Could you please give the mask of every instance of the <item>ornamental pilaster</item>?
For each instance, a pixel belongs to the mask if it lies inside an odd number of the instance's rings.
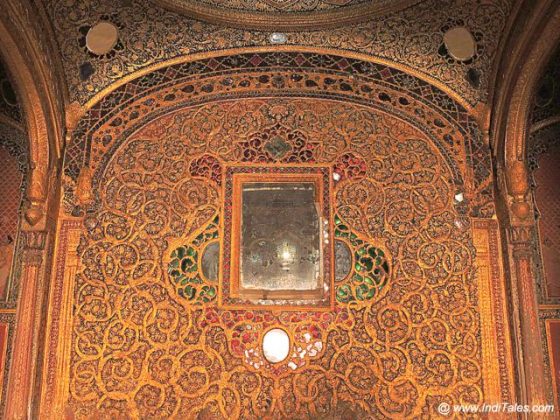
[[[511,255],[510,266],[515,278],[515,284],[520,304],[517,306],[521,338],[520,360],[523,366],[520,372],[524,386],[525,405],[547,404],[546,397],[545,368],[541,344],[540,329],[538,317],[538,306],[535,286],[536,282],[533,270],[532,233],[535,224],[534,213],[529,197],[529,189],[528,172],[524,162],[520,161],[514,161],[506,167],[506,201],[509,220],[508,232]]]
[[[36,366],[35,362],[37,354],[41,307],[40,293],[44,288],[43,280],[47,255],[49,232],[44,230],[41,231],[24,231],[20,233],[23,241],[20,295],[16,317],[16,328],[13,347],[14,349],[9,378],[5,418],[14,419],[24,419],[32,417],[32,404]]]

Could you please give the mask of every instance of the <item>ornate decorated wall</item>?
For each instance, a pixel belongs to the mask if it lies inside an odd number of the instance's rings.
[[[546,404],[553,402],[557,388],[558,288],[542,247],[555,241],[557,208],[541,197],[554,189],[550,175],[555,168],[554,158],[546,160],[557,134],[559,105],[556,84],[542,80],[534,106],[529,102],[551,45],[560,39],[560,9],[553,0],[300,0],[6,0],[6,14],[0,14],[0,52],[15,76],[13,89],[5,90],[1,70],[0,133],[0,159],[9,159],[8,176],[0,174],[0,194],[15,196],[0,203],[0,213],[17,208],[24,217],[9,219],[11,228],[20,223],[9,276],[0,268],[0,280],[8,278],[0,308],[0,409],[9,418],[347,418],[437,418],[439,405],[498,403]],[[234,294],[234,269],[240,255],[234,231],[240,194],[234,180],[237,175],[315,176],[322,200],[313,202],[328,222],[321,232],[335,245],[322,247],[322,271],[335,273],[321,304],[263,306]],[[264,335],[278,327],[289,337],[289,356],[279,363],[269,362],[262,347]],[[216,275],[206,270],[209,257]],[[557,74],[553,63],[545,74]],[[344,258],[333,249],[346,249]],[[459,39],[449,35],[459,28]]]
[[[180,62],[129,81],[91,107],[77,125],[66,156],[64,190],[48,322],[41,405],[44,415],[71,411],[78,418],[96,416],[205,416],[232,417],[353,415],[395,418],[435,415],[439,403],[479,403],[490,400],[511,401],[515,394],[497,225],[494,219],[491,162],[480,128],[466,109],[449,95],[411,74],[383,65],[338,55],[286,51],[209,56],[201,60]],[[187,261],[189,275],[177,271],[187,257],[179,248],[199,256],[207,243],[218,240],[225,256],[229,248],[227,225],[231,210],[223,202],[229,191],[228,167],[245,164],[250,172],[269,167],[303,170],[320,166],[337,168],[342,178],[330,182],[331,204],[336,217],[335,237],[352,249],[353,271],[335,284],[333,310],[294,311],[289,308],[232,308],[225,305],[226,281],[206,278],[196,257]],[[262,357],[261,336],[273,326],[285,329],[292,340],[291,356],[280,364],[269,363]],[[357,271],[368,266],[361,256],[364,249],[382,250],[385,283],[365,287]]]

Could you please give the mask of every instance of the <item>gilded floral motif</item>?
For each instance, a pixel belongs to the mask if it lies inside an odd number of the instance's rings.
[[[79,250],[82,268],[76,276],[73,349],[71,359],[70,402],[78,417],[96,415],[152,417],[210,415],[218,418],[313,417],[341,412],[380,418],[397,418],[434,415],[438,403],[483,402],[479,321],[471,233],[454,226],[458,213],[453,203],[452,173],[441,154],[426,135],[407,122],[364,106],[315,98],[278,98],[219,101],[184,108],[152,120],[122,143],[99,180],[100,205],[85,217],[85,231]],[[221,204],[217,182],[192,175],[193,161],[239,162],[248,139],[272,129],[288,145],[293,137],[313,146],[315,162],[332,165],[345,154],[360,166],[361,158],[366,164],[365,175],[344,177],[335,186],[334,207],[351,229],[391,257],[390,278],[378,297],[357,306],[338,301],[333,311],[310,311],[224,310],[210,300],[200,307],[177,295],[176,286],[168,277],[169,257],[179,246],[197,251],[205,240],[213,240],[213,221]],[[260,340],[269,327],[284,327],[294,343],[294,353],[283,363],[271,364],[262,359]],[[371,247],[358,245],[356,251],[370,255]],[[355,115],[369,115],[368,119],[352,122]],[[185,262],[187,274],[195,260]]]

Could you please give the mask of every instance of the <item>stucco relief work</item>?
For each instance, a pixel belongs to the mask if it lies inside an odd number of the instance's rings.
[[[398,118],[364,106],[323,99],[276,99],[225,100],[184,108],[153,120],[125,140],[109,163],[100,181],[99,206],[84,218],[85,229],[79,249],[82,270],[76,275],[73,333],[69,391],[71,407],[80,418],[97,413],[152,416],[210,414],[225,418],[232,416],[261,417],[266,414],[312,416],[328,413],[368,413],[381,418],[432,414],[440,402],[483,402],[480,329],[474,273],[474,255],[470,230],[457,228],[451,171],[427,136]],[[165,267],[173,243],[189,241],[213,223],[221,205],[222,186],[190,168],[192,163],[209,154],[222,164],[241,161],[246,140],[274,127],[279,135],[313,146],[313,162],[333,165],[343,153],[352,153],[367,162],[367,172],[357,179],[348,178],[335,185],[334,209],[354,233],[387,251],[392,257],[392,275],[380,298],[356,304],[339,302],[331,313],[272,312],[261,310],[221,310],[213,300],[196,304],[178,295]],[[307,334],[323,344],[315,354],[302,356],[296,368],[270,365],[247,357],[248,350],[257,348],[264,331],[272,326],[282,326],[296,342]]]

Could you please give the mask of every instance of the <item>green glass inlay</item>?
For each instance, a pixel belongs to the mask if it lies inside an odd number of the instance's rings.
[[[383,251],[359,238],[343,221],[338,215],[335,215],[335,237],[344,237],[349,239],[355,257],[354,274],[349,277],[345,284],[338,286],[336,290],[336,299],[341,303],[348,303],[353,301],[364,302],[371,300],[377,296],[386,285],[389,279],[390,270],[388,262]]]
[[[168,265],[168,272],[172,282],[176,285],[178,295],[193,303],[197,304],[209,302],[215,299],[217,295],[217,289],[215,285],[206,284],[199,272],[201,268],[198,263],[199,255],[198,250],[203,249],[206,243],[219,237],[218,229],[219,223],[219,218],[215,217],[207,227],[194,238],[190,244],[183,245],[172,251],[171,255],[171,259]]]

